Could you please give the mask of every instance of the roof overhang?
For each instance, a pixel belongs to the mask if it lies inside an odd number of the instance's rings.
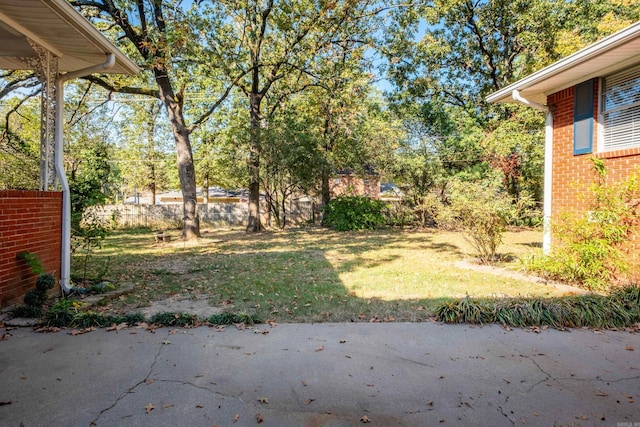
[[[487,102],[505,103],[514,102],[512,95],[514,90],[519,91],[521,96],[526,99],[542,105],[546,104],[547,96],[592,78],[606,76],[629,67],[640,63],[640,21],[630,26],[530,75],[489,95],[486,99]]]
[[[67,0],[0,0],[0,69],[11,70],[30,69],[31,67],[19,58],[36,57],[36,53],[27,40],[27,37],[58,57],[58,68],[60,72],[73,72],[105,62],[107,54],[114,54],[116,59],[114,67],[103,72],[126,74],[135,74],[140,71],[138,67],[107,39],[87,20],[70,5]]]

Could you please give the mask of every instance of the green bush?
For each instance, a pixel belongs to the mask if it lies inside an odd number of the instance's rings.
[[[630,271],[630,262],[627,252],[628,244],[633,228],[640,224],[640,213],[636,202],[640,197],[640,182],[636,173],[622,182],[607,183],[604,162],[593,158],[597,181],[589,187],[590,209],[587,213],[578,215],[565,213],[558,222],[552,225],[555,241],[552,253],[547,256],[531,258],[525,261],[525,268],[549,278],[581,286],[591,290],[606,290],[617,280]]]
[[[332,200],[323,208],[324,216],[322,224],[327,227],[340,231],[361,230],[371,230],[385,225],[386,221],[382,212],[386,205],[384,202],[363,196],[341,196]]]
[[[454,181],[449,191],[447,204],[443,205],[437,214],[437,220],[438,226],[447,229],[460,230],[467,241],[471,244],[481,263],[492,263],[498,260],[497,250],[502,241],[504,233],[512,220],[522,216],[522,212],[530,208],[530,203],[526,199],[516,202],[507,194],[500,191],[498,183],[491,181],[478,181],[472,182]]]

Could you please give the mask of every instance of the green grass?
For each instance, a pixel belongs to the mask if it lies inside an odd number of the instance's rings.
[[[170,244],[155,244],[152,232],[147,230],[119,231],[108,237],[91,262],[102,266],[109,258],[109,269],[104,279],[116,283],[130,282],[134,284],[134,292],[101,308],[112,313],[132,312],[155,301],[178,295],[208,298],[211,304],[233,313],[248,313],[260,319],[282,322],[367,321],[421,321],[433,316],[438,305],[448,299],[468,296],[477,297],[562,297],[563,292],[553,287],[467,269],[456,268],[454,262],[472,257],[471,249],[460,234],[434,231],[415,231],[385,230],[373,232],[335,232],[318,228],[248,235],[242,231],[210,230],[197,242],[182,242],[177,240],[179,232],[175,231]],[[507,233],[501,253],[515,259],[539,250],[542,233],[536,230]]]

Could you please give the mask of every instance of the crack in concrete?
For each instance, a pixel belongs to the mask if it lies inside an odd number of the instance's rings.
[[[118,396],[112,404],[106,408],[100,411],[97,417],[90,422],[90,426],[96,425],[101,416],[105,413],[112,409],[121,401],[128,395],[134,392],[134,390],[142,384],[147,382],[153,371],[159,357],[165,344],[161,343],[155,356],[146,374],[143,379],[135,384],[129,388],[124,392]]]
[[[504,410],[500,404],[498,407],[497,407],[502,415],[514,426],[515,426],[516,422],[509,417],[509,416]]]
[[[243,391],[236,394],[230,394],[217,391],[211,389],[205,386],[200,385],[193,383],[189,381],[173,380],[167,379],[154,379],[154,382],[158,382],[179,384],[192,387],[209,392],[211,394],[225,398],[225,397],[230,398],[236,398],[245,403],[241,398]]]

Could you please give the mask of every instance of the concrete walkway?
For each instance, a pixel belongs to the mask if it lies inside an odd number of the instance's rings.
[[[69,329],[54,333],[36,333],[26,327],[0,332],[0,393],[0,426],[210,426],[396,426],[475,425],[496,426],[640,426],[640,333],[584,330],[534,332],[522,330],[507,331],[498,326],[445,325],[434,323],[363,324],[307,324],[261,325],[241,331],[233,327],[220,330],[210,328],[145,330],[133,328],[116,331],[98,330],[80,335],[71,335]]]

